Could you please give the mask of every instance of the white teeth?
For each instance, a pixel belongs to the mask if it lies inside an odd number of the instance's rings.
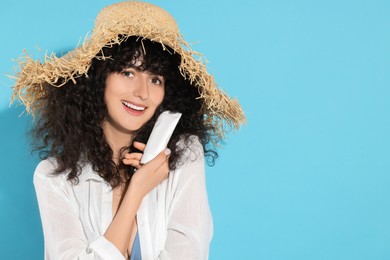
[[[121,102],[126,106],[135,110],[142,111],[146,108],[144,107],[137,106],[128,102],[124,101]]]

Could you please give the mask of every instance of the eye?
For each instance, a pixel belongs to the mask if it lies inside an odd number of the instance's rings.
[[[121,72],[122,75],[126,77],[130,77],[128,78],[133,77],[134,77],[134,75],[133,71],[127,70],[125,70]]]
[[[162,76],[156,76],[152,78],[151,81],[152,83],[156,85],[160,85],[163,84],[164,80]]]

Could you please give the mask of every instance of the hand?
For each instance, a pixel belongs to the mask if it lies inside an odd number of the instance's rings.
[[[137,168],[137,170],[132,177],[130,183],[128,190],[132,194],[142,200],[144,196],[148,193],[162,181],[168,177],[169,171],[169,156],[171,152],[169,149],[165,149],[165,150],[161,152],[153,159],[147,163],[141,166],[139,162],[142,156],[142,153],[133,153],[125,155],[125,159],[122,160],[126,164],[131,165]],[[144,150],[145,145],[138,142],[134,142],[134,147],[142,151]]]
[[[142,153],[138,153],[135,152],[131,153],[126,153],[123,160],[122,160],[125,165],[130,165],[134,167],[138,170],[141,166],[139,162],[140,162],[142,155]],[[133,146],[137,149],[141,151],[144,151],[146,145],[140,142],[136,142],[136,140],[133,144]]]

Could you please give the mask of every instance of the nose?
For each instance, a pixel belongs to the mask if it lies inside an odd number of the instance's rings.
[[[139,98],[143,101],[147,100],[149,96],[148,81],[148,79],[147,78],[143,76],[142,78],[141,76],[136,87],[134,91],[134,95]]]

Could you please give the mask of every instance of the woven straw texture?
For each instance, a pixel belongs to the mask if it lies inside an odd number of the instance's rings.
[[[120,43],[130,36],[137,36],[161,43],[163,47],[168,46],[181,56],[182,60],[179,68],[182,75],[198,88],[203,103],[202,112],[206,119],[205,123],[214,125],[215,130],[214,134],[217,139],[223,139],[227,131],[231,129],[238,129],[241,124],[245,123],[245,116],[238,102],[228,97],[226,93],[215,83],[214,77],[207,72],[205,64],[202,59],[202,55],[192,50],[187,42],[183,38],[173,17],[160,7],[144,2],[127,1],[118,3],[108,6],[101,10],[96,19],[92,34],[80,46],[61,57],[57,57],[54,53],[46,55],[43,63],[33,60],[27,53],[19,61],[20,68],[15,78],[14,92],[11,100],[19,99],[26,107],[27,112],[33,115],[39,114],[43,108],[41,102],[37,102],[45,93],[43,85],[49,84],[55,87],[60,87],[70,80],[75,82],[75,78],[87,75],[92,59],[100,52],[103,47],[108,47]],[[98,57],[104,59],[109,58],[104,56]]]

